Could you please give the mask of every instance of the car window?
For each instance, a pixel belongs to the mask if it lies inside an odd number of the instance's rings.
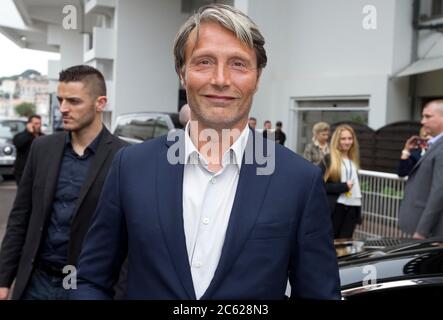
[[[0,122],[0,137],[8,139],[12,139],[16,134],[24,130],[26,126],[26,122],[25,121],[15,120],[4,120]]]
[[[3,123],[0,123],[0,138],[5,139],[12,139],[13,137],[13,136],[9,127],[8,126],[4,126]]]
[[[169,131],[168,123],[166,119],[166,117],[162,116],[157,118],[156,124],[155,128],[154,137],[158,137],[164,135],[166,135]]]
[[[156,119],[151,117],[138,117],[136,118],[123,118],[117,125],[114,134],[120,137],[125,138],[140,140],[142,141],[152,139],[154,132],[154,128]]]

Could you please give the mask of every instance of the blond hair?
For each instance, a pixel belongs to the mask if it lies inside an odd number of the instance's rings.
[[[313,127],[312,132],[315,138],[318,134],[324,131],[329,131],[330,129],[330,127],[328,123],[324,122],[317,122]]]
[[[348,153],[348,157],[359,169],[360,163],[359,150],[359,146],[355,132],[351,126],[344,124],[337,127],[334,132],[331,139],[330,150],[330,164],[325,173],[324,177],[324,181],[330,179],[335,182],[341,181],[341,166],[343,161],[343,157],[340,148],[340,137],[342,132],[346,131],[350,132],[353,138],[353,143]]]

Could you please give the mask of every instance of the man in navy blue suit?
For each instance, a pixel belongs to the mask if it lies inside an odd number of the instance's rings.
[[[176,70],[186,91],[192,117],[185,129],[160,138],[126,148],[116,156],[104,187],[92,225],[85,240],[79,263],[78,288],[71,293],[74,299],[110,299],[122,262],[128,257],[127,299],[284,299],[288,279],[291,285],[291,298],[340,299],[338,270],[332,236],[331,220],[320,170],[289,150],[257,135],[248,126],[248,117],[261,74],[267,60],[263,36],[249,17],[229,6],[214,4],[200,8],[180,29],[174,47]]]

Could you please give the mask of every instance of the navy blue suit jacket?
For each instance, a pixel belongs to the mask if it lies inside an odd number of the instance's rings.
[[[272,175],[256,175],[257,163],[247,164],[244,156],[235,198],[218,267],[210,284],[202,299],[284,299],[288,277],[292,288],[292,297],[320,299],[338,299],[340,295],[337,260],[334,249],[330,214],[320,170],[285,147],[275,144],[275,169]],[[123,149],[116,156],[103,189],[93,222],[85,240],[79,263],[78,276],[78,287],[70,297],[77,299],[110,299],[122,263],[128,254],[128,272],[127,299],[196,299],[188,258],[183,224],[182,195],[184,164],[169,164],[166,153],[173,143],[163,137]],[[248,145],[256,140],[251,130]]]

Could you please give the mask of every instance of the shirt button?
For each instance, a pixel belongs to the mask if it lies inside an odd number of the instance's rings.
[[[215,184],[216,183],[216,179],[214,178],[212,178],[211,181],[212,184]]]
[[[195,262],[194,266],[197,268],[200,268],[202,266],[202,262],[200,261],[196,261],[198,262]]]
[[[210,219],[206,217],[206,218],[203,219],[203,224],[207,225],[208,223],[209,225]]]

